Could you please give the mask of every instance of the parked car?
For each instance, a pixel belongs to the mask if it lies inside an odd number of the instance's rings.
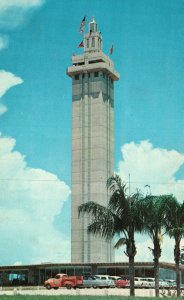
[[[144,277],[144,282],[143,287],[148,288],[154,288],[155,286],[155,278],[150,277],[146,277],[145,279]]]
[[[136,277],[135,276],[134,281],[135,288],[154,288],[155,283],[155,279],[153,278],[148,278]]]
[[[48,289],[55,288],[53,289],[58,289],[60,287],[66,287],[68,289],[74,288],[78,287],[83,286],[83,276],[69,276],[66,274],[57,274],[55,277],[51,278],[50,278],[44,282],[44,286]]]
[[[120,277],[118,278],[114,281],[116,287],[119,288],[124,288],[129,286],[129,281],[125,279],[123,279]]]
[[[115,285],[114,280],[110,277],[112,276],[106,275],[95,275],[95,278],[104,282],[105,287],[109,288],[110,287],[115,287]]]
[[[103,280],[112,280],[112,276],[108,275],[95,275],[96,278]]]
[[[159,279],[159,287],[162,288],[168,288],[169,286],[168,282],[162,279]]]
[[[168,284],[168,287],[176,287],[176,280],[168,279],[163,280]]]
[[[98,278],[95,277],[97,276],[84,276],[83,281],[83,287],[90,288],[90,287],[97,288],[101,288],[112,287],[112,283],[111,280],[107,279],[102,280]],[[113,287],[115,286],[113,282]]]
[[[134,284],[135,288],[141,288],[145,285],[144,280],[141,280],[144,278],[138,277],[134,277]]]

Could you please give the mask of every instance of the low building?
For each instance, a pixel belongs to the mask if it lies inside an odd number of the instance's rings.
[[[21,285],[43,285],[44,281],[49,278],[54,276],[58,273],[65,273],[69,275],[82,275],[86,273],[94,274],[105,274],[117,276],[122,275],[129,275],[128,263],[80,263],[76,264],[66,263],[46,263],[34,265],[5,266],[0,266],[0,286]],[[154,266],[152,262],[135,262],[135,277],[154,277]],[[175,279],[175,264],[162,262],[160,264],[160,278],[165,279]],[[182,265],[180,266],[181,278],[181,282],[184,283],[184,266]]]

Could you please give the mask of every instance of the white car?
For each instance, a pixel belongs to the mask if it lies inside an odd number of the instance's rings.
[[[135,288],[143,288],[145,284],[144,278],[138,277],[134,277],[134,284]]]
[[[149,288],[154,288],[155,286],[155,278],[146,278],[148,285]]]
[[[114,280],[110,277],[112,276],[106,275],[95,275],[95,278],[99,280],[103,281],[107,288],[108,287],[115,287],[115,285]]]
[[[134,286],[137,288],[154,288],[155,284],[155,279],[153,278],[149,278],[135,277],[134,280]]]
[[[83,281],[83,286],[87,288],[93,287],[94,288],[104,288],[109,287],[109,282],[106,280],[97,279],[96,277],[91,275],[92,276],[84,276]]]

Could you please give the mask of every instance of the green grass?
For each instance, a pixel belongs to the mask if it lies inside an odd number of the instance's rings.
[[[45,300],[43,299],[48,300],[104,300],[108,298],[108,300],[131,300],[157,300],[161,298],[151,297],[136,297],[118,296],[66,296],[62,295],[56,296],[42,296],[37,295],[33,296],[23,295],[18,295],[16,296],[0,296],[0,300],[8,300],[12,299],[19,300]],[[168,298],[171,300],[173,300],[177,298],[171,297]]]

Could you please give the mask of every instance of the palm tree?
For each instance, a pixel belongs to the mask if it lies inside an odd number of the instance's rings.
[[[90,202],[80,205],[78,209],[79,213],[79,217],[82,214],[88,214],[91,218],[91,222],[88,227],[88,232],[106,239],[111,240],[114,236],[118,235],[120,238],[113,248],[118,248],[124,245],[126,246],[126,250],[125,254],[128,256],[129,260],[130,293],[131,297],[135,295],[134,290],[134,258],[136,254],[136,249],[134,237],[135,232],[140,232],[142,228],[141,223],[139,217],[137,213],[137,208],[140,197],[140,193],[136,193],[132,195],[128,196],[126,193],[126,185],[122,183],[121,179],[118,175],[114,175],[108,179],[107,183],[107,187],[110,193],[110,199],[107,208],[101,205],[94,202]]]
[[[170,238],[174,238],[175,242],[174,253],[174,257],[176,269],[176,280],[177,292],[177,296],[180,296],[180,272],[179,267],[181,254],[180,256],[180,243],[183,236],[184,238],[184,202],[182,203],[178,202],[176,198],[174,196],[170,196],[170,198],[164,201],[162,205],[163,205],[163,210],[165,214],[164,222],[167,233],[170,237]]]
[[[163,213],[164,215],[163,209],[162,202],[169,198],[169,196],[165,195],[158,196],[148,195],[146,197],[141,199],[139,203],[139,208],[142,215],[143,228],[142,232],[143,232],[149,235],[153,243],[153,248],[149,248],[152,252],[154,264],[155,287],[155,296],[159,298],[159,258],[160,260],[162,250],[161,249],[161,243],[163,238],[163,234],[162,230],[163,226],[163,217],[164,219]]]

